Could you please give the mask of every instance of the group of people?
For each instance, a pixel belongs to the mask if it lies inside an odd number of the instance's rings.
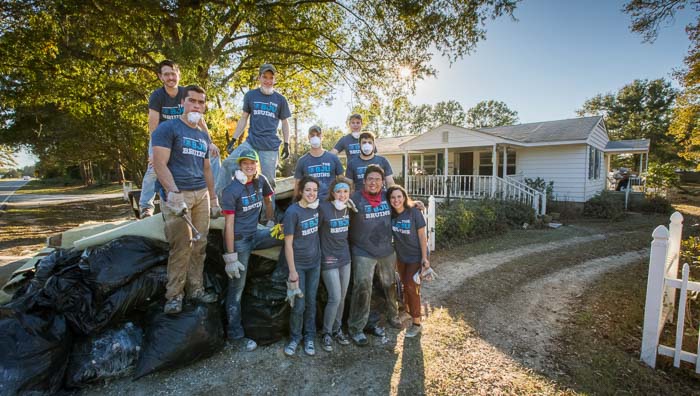
[[[323,314],[322,349],[331,352],[335,341],[341,345],[368,345],[368,340],[363,332],[369,317],[373,278],[376,268],[386,299],[386,322],[393,327],[401,328],[394,273],[399,273],[405,296],[405,308],[413,320],[405,335],[412,338],[421,332],[420,280],[431,274],[422,202],[412,202],[403,187],[394,184],[391,166],[385,158],[376,154],[374,134],[362,131],[362,117],[354,113],[349,120],[350,133],[342,137],[330,152],[322,148],[322,129],[316,125],[309,129],[310,151],[298,160],[295,173],[296,184],[294,202],[286,209],[282,222],[284,241],[282,258],[288,266],[287,299],[292,307],[290,319],[290,340],[283,349],[286,355],[295,355],[301,343],[307,355],[315,355],[316,323],[316,294],[321,278],[328,292],[328,301]],[[289,107],[285,98],[274,90],[276,71],[273,65],[265,64],[260,67],[258,78],[260,87],[246,93],[243,100],[243,113],[232,138],[238,140],[249,122],[248,138],[232,151],[215,177],[212,164],[219,163],[219,150],[211,141],[203,115],[206,105],[206,92],[199,86],[178,87],[179,69],[173,62],[165,61],[159,65],[158,75],[165,86],[152,94],[149,106],[149,129],[153,127],[149,145],[150,163],[143,187],[152,171],[157,177],[154,189],[159,192],[167,239],[170,247],[165,312],[171,314],[180,313],[185,299],[209,303],[218,300],[216,295],[203,289],[202,275],[206,246],[206,231],[198,241],[193,236],[192,226],[198,230],[208,230],[210,220],[224,215],[225,271],[229,278],[226,300],[228,338],[252,352],[257,346],[252,337],[246,337],[241,321],[241,301],[251,252],[280,244],[269,232],[276,222],[274,208],[275,173],[282,144],[282,158],[289,156]],[[351,278],[352,292],[346,334],[342,329],[343,308]],[[337,154],[346,151],[347,165],[345,170]],[[146,202],[141,208],[143,216],[153,215]],[[281,122],[284,141],[278,139],[277,128]],[[174,104],[175,96],[180,98],[179,107]],[[182,217],[191,219],[191,226]]]

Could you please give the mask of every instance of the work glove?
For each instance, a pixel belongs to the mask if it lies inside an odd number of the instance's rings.
[[[422,280],[429,281],[431,281],[438,278],[437,273],[431,268],[426,269],[428,270],[423,270],[419,271],[414,274],[413,279],[415,284],[420,285]]]
[[[283,147],[281,155],[281,159],[283,159],[283,160],[288,158],[290,154],[289,149],[289,143],[285,142],[283,145]]]
[[[350,199],[348,199],[346,203],[346,206],[353,211],[353,212],[358,213],[358,210],[354,202]]]
[[[210,143],[209,147],[210,157],[212,158],[216,158],[220,156],[220,151],[218,147],[213,143]]]
[[[170,191],[167,195],[166,207],[171,211],[177,216],[180,216],[184,215],[188,208],[184,200],[184,195],[180,192],[176,192]]]
[[[280,222],[271,228],[270,232],[270,236],[279,240],[284,240],[284,235],[283,226]]]
[[[287,295],[286,299],[289,303],[292,308],[294,308],[295,298],[303,298],[304,296],[299,286],[299,282],[298,280],[294,282],[287,281]]]
[[[246,175],[245,175],[243,171],[239,170],[237,170],[234,172],[234,176],[241,184],[245,185],[246,184],[248,180]]]
[[[271,228],[275,226],[275,221],[271,219],[267,221],[266,226],[266,227]]]
[[[214,198],[209,201],[209,217],[213,219],[217,219],[222,216],[221,215],[221,206],[219,206],[219,200],[218,198]]]
[[[238,260],[238,256],[236,252],[230,253],[223,254],[223,258],[225,263],[226,263],[225,267],[225,271],[229,278],[234,279],[232,278],[240,279],[240,271],[245,271],[245,266]]]
[[[232,138],[228,143],[226,146],[226,150],[229,155],[234,151],[234,147],[237,139],[236,138]]]

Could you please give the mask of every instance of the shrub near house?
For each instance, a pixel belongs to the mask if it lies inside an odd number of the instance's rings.
[[[529,205],[512,202],[489,200],[476,200],[472,201],[454,201],[448,205],[444,204],[437,207],[436,222],[436,242],[439,248],[455,246],[467,240],[504,233],[513,228],[521,227],[525,223],[533,223],[535,218],[534,211]]]

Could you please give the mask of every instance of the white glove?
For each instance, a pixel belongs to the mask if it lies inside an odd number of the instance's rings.
[[[245,270],[245,266],[238,260],[238,256],[236,252],[223,254],[223,258],[225,263],[226,263],[225,267],[225,271],[230,279],[236,278],[236,279],[240,278],[240,272]]]
[[[184,201],[184,195],[180,192],[176,192],[170,191],[167,195],[166,207],[173,212],[176,216],[182,216],[188,209],[186,204]]]
[[[248,181],[248,179],[246,175],[240,170],[236,170],[234,173],[234,175],[235,179],[239,181],[240,183],[245,185]]]
[[[275,223],[275,221],[271,219],[267,221],[266,226],[266,227],[270,228],[274,227]]]
[[[358,213],[358,210],[354,202],[349,198],[348,199],[346,203],[347,207],[351,209],[353,212]]]
[[[303,298],[304,296],[299,286],[299,282],[298,280],[294,282],[287,281],[287,295],[286,299],[289,303],[292,308],[294,308],[295,298]]]
[[[210,218],[212,219],[216,219],[222,216],[222,210],[220,206],[219,205],[218,198],[214,198],[210,200]]]

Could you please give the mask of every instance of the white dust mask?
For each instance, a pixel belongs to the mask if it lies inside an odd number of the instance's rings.
[[[363,143],[361,148],[364,155],[369,155],[372,153],[373,149],[373,145],[368,143],[365,143],[364,145]]]
[[[195,125],[199,123],[200,119],[202,118],[202,114],[199,112],[191,112],[187,114],[187,118],[190,123],[195,124]]]
[[[313,209],[317,209],[319,205],[319,201],[317,198],[316,200],[312,202],[307,204],[307,207]]]
[[[354,139],[358,139],[361,133],[359,132],[351,132],[351,134]]]
[[[310,138],[310,143],[312,148],[317,148],[321,146],[321,138],[318,137],[318,136],[314,136]]]
[[[234,173],[235,178],[242,184],[246,184],[248,180],[248,179],[244,172],[240,170],[236,170]]]
[[[333,203],[334,207],[338,210],[344,210],[347,206],[346,202],[345,202],[338,200],[334,200]]]

